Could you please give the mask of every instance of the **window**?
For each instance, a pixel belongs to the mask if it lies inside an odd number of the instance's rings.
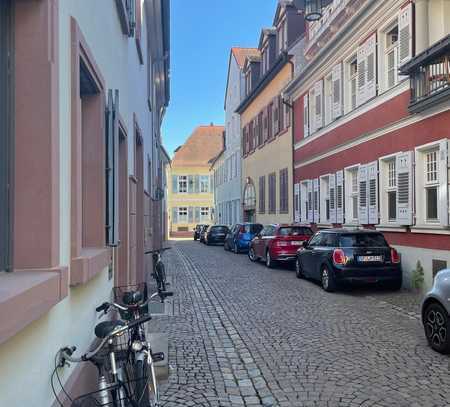
[[[209,191],[209,176],[207,175],[201,175],[200,178],[200,193],[208,193]]]
[[[200,221],[209,221],[210,219],[210,208],[208,207],[201,207],[200,210]]]
[[[398,38],[398,24],[395,24],[395,26],[389,29],[385,34],[385,57],[386,86],[386,90],[396,85],[398,81],[398,76],[397,72],[398,68]]]
[[[10,195],[11,191],[8,187],[10,183],[12,164],[9,158],[11,157],[10,150],[12,144],[11,135],[12,137],[10,118],[12,114],[12,110],[9,85],[11,82],[8,72],[8,58],[10,43],[10,6],[8,1],[2,1],[0,4],[0,88],[2,91],[0,94],[0,226],[0,271],[5,270],[9,270],[11,262],[10,256],[11,230],[12,219],[11,218]]]
[[[434,222],[438,221],[438,190],[439,186],[438,177],[438,163],[437,158],[438,154],[438,150],[433,150],[425,153],[425,183],[426,205],[426,220],[429,222]]]
[[[359,195],[358,172],[358,166],[354,166],[345,170],[345,189],[346,193],[345,212],[345,217],[346,223],[351,224],[357,224],[359,216],[359,203],[358,199]]]
[[[358,78],[358,67],[356,54],[347,61],[346,68],[347,81],[346,97],[345,106],[346,104],[346,112],[348,112],[355,109],[357,105]]]
[[[329,180],[329,174],[324,176],[320,177],[320,223],[325,224],[330,224],[330,203]]]
[[[251,210],[255,209],[256,203],[256,192],[254,184],[252,180],[247,178],[247,182],[245,186],[244,193],[244,206],[245,210]]]
[[[276,173],[270,173],[269,176],[268,180],[269,186],[269,207],[268,209],[270,214],[272,214],[276,213]]]
[[[286,49],[287,47],[287,28],[286,19],[284,19],[279,25],[277,29],[278,49],[278,53],[280,53]]]
[[[289,192],[288,183],[288,169],[286,168],[281,170],[280,170],[279,174],[280,186],[280,213],[288,213],[288,196]]]
[[[340,235],[339,240],[339,246],[344,248],[359,247],[387,247],[388,245],[383,235],[380,233],[371,232],[373,233],[362,233],[344,234]]]
[[[269,49],[267,44],[266,43],[263,47],[262,52],[262,75],[264,75],[269,69]]]
[[[178,176],[178,193],[187,193],[188,191],[188,177],[184,175],[182,176]]]
[[[188,208],[186,207],[178,207],[178,223],[182,224],[183,223],[188,223]]]
[[[265,213],[265,199],[266,195],[265,186],[266,183],[265,176],[261,176],[260,178],[259,176],[259,213]]]
[[[307,227],[299,226],[291,226],[287,227],[283,227],[279,228],[278,233],[281,236],[305,236],[309,237],[312,236],[312,232],[311,228]]]

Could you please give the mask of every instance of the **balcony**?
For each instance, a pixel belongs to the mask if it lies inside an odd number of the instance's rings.
[[[420,112],[442,102],[450,100],[450,34],[438,42],[412,59],[400,68],[400,73],[406,75],[410,75],[411,87],[411,97],[409,110],[414,113]]]

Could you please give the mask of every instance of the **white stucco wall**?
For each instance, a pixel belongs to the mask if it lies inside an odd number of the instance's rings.
[[[129,38],[122,34],[115,4],[112,0],[59,0],[59,44],[60,84],[59,88],[60,104],[60,237],[60,264],[68,266],[70,262],[70,172],[71,102],[70,98],[71,84],[71,62],[70,58],[71,42],[70,16],[75,17],[88,45],[105,80],[107,89],[120,89],[120,111],[128,131],[130,174],[134,168],[133,145],[133,112],[137,115],[140,126],[143,132],[145,155],[151,154],[152,137],[151,120],[147,102],[147,42],[144,10],[144,23],[142,29],[142,48],[144,56],[144,65],[140,65],[134,38]],[[27,406],[49,407],[54,400],[50,384],[50,377],[53,370],[54,356],[59,348],[66,345],[75,345],[81,351],[86,350],[91,344],[94,338],[93,328],[99,321],[95,311],[96,306],[110,298],[113,280],[108,278],[108,271],[105,269],[86,284],[75,288],[70,288],[68,296],[45,315],[0,346],[0,406],[16,407]],[[74,367],[73,365],[62,372],[63,381],[67,379]],[[144,185],[147,185],[147,174],[145,174]],[[148,170],[145,164],[144,173]]]
[[[240,115],[235,112],[243,97],[242,86],[243,88],[243,74],[233,55],[231,55],[228,76],[228,86],[226,91],[225,112],[226,144],[226,150],[220,159],[215,165],[216,170],[234,155],[236,157],[235,162],[237,166],[237,175],[227,182],[215,187],[216,214],[219,210],[223,213],[228,212],[223,209],[228,205],[233,205],[231,220],[228,214],[223,215],[221,223],[231,224],[242,221],[241,194],[241,149],[240,126]]]

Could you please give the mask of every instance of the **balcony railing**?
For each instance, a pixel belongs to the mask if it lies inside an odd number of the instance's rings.
[[[411,60],[400,68],[400,73],[410,75],[411,85],[411,97],[409,109],[413,112],[418,112],[444,101],[450,100],[450,35],[443,39]]]

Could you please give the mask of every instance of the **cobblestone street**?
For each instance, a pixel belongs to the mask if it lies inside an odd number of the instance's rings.
[[[408,294],[369,289],[328,294],[312,282],[297,279],[293,270],[282,268],[269,270],[263,264],[251,263],[246,256],[225,252],[221,246],[210,247],[194,242],[171,242],[173,249],[165,254],[165,261],[174,292],[174,316],[156,317],[150,329],[168,333],[170,344],[169,356],[170,372],[169,382],[163,387],[163,406],[348,406],[425,407],[450,405],[450,384],[449,359],[432,351],[426,344],[415,301],[407,301]]]

